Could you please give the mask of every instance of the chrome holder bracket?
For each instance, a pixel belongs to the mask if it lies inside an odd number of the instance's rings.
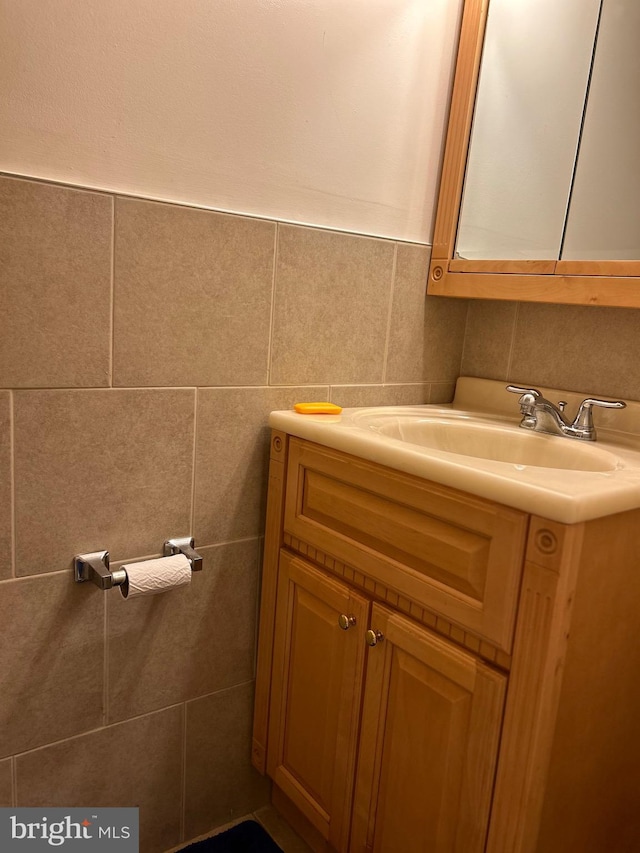
[[[84,554],[76,555],[73,560],[75,581],[79,583],[90,581],[103,590],[124,584],[127,580],[126,565],[116,570],[111,571],[109,567],[109,552],[105,550]],[[167,539],[163,547],[163,557],[171,556],[179,554],[186,556],[190,563],[192,571],[201,571],[203,566],[203,558],[194,550],[194,539],[190,537]]]
[[[184,537],[171,539],[164,541],[163,552],[164,556],[172,556],[180,553],[187,557],[191,564],[192,571],[201,571],[203,566],[203,559],[194,549],[194,537]]]
[[[90,581],[103,590],[121,585],[126,579],[126,571],[122,569],[110,571],[109,566],[109,551],[98,551],[86,554],[74,556],[74,569],[76,582]]]

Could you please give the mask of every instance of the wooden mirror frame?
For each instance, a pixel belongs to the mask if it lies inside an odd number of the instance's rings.
[[[640,307],[640,261],[520,260],[468,260],[454,258],[456,239],[485,30],[490,0],[464,0],[463,13],[437,210],[427,291],[432,295],[456,297],[606,306]]]

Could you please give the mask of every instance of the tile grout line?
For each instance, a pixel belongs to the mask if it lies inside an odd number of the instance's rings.
[[[463,367],[465,351],[468,337],[469,325],[471,309],[471,300],[469,300],[467,304],[467,309],[465,319],[465,324],[462,343],[458,373],[459,377],[463,375],[462,371]]]
[[[27,582],[30,580],[60,575],[68,575],[69,568],[45,572],[38,572],[18,577],[10,577],[0,581],[0,589],[2,589],[2,585],[15,582]],[[260,538],[261,535],[248,536],[235,539],[224,540],[207,544],[199,544],[198,548],[219,548],[256,540]],[[125,564],[132,562],[142,562],[148,560],[155,559],[162,556],[162,552],[156,552],[152,554],[136,555],[112,561],[111,565]]]
[[[280,389],[285,390],[295,388],[315,388],[324,383],[312,382],[301,383],[277,383],[273,385],[264,384],[228,385],[119,385],[113,388],[106,386],[40,386],[22,387],[18,389],[0,388],[0,391],[7,391],[18,390],[22,393],[26,393],[42,391],[49,392],[70,391],[83,393],[87,392],[130,391],[172,391],[193,390],[197,387],[201,390],[266,390]],[[381,383],[363,383],[367,384],[383,384]],[[398,384],[414,384],[412,383],[394,383]]]
[[[190,528],[190,535],[195,538],[196,493],[196,475],[197,453],[198,421],[199,388],[194,388],[194,430],[192,460],[192,474],[191,495]]]
[[[516,301],[516,304],[513,322],[509,351],[507,362],[507,374],[505,378],[507,381],[511,381],[511,373],[514,349],[515,349],[517,325],[520,308],[520,303]]]
[[[272,359],[273,341],[273,335],[275,320],[275,308],[277,277],[277,267],[279,247],[279,233],[280,227],[277,221],[275,227],[273,255],[272,277],[268,342],[267,361],[267,386],[271,386]]]
[[[357,388],[383,388],[421,386],[430,384],[430,380],[418,380],[414,381],[397,381],[387,382],[341,383],[332,384],[327,387],[335,389],[348,388],[346,389]],[[433,384],[452,384],[447,380],[433,380]]]
[[[387,372],[387,365],[390,346],[390,342],[395,284],[397,268],[398,243],[395,241],[392,265],[388,312],[385,336],[385,341],[383,357],[382,384],[386,384]]]
[[[258,537],[256,548],[256,572],[255,591],[256,595],[255,612],[255,621],[253,651],[253,662],[252,669],[254,682],[257,677],[257,662],[258,658],[257,651],[259,636],[260,606],[261,600],[262,572],[264,549],[264,542],[265,536]]]
[[[180,707],[184,702],[176,702],[166,706],[137,714],[127,718],[109,723],[105,726],[100,725],[77,733],[29,748],[18,751],[13,757],[16,758],[26,755],[32,754],[36,752],[96,734],[121,726],[128,724],[141,719],[165,713],[170,710]],[[221,688],[224,689],[232,689],[238,685],[234,685],[230,688]],[[205,697],[196,697],[198,699]]]
[[[99,726],[61,738],[26,749],[18,751],[14,756],[4,756],[15,760],[17,769],[17,758],[47,749],[61,744],[67,743],[121,726],[127,725],[138,720],[165,713],[170,710],[182,707],[186,709],[186,705],[213,696],[253,684],[255,679],[251,678],[193,698],[141,713],[109,723],[105,726]],[[186,734],[186,724],[184,730]]]
[[[104,595],[103,616],[103,636],[104,640],[103,661],[103,725],[105,728],[108,724],[109,714],[109,645],[108,622],[108,595]]]
[[[15,464],[15,410],[14,391],[9,391],[9,427],[10,461],[10,499],[11,503],[10,518],[10,524],[11,556],[10,561],[11,579],[15,579],[17,576],[16,572],[17,566],[16,544],[17,540],[16,525],[16,487]]]
[[[180,837],[182,843],[186,842],[186,820],[187,788],[187,700],[182,705],[183,710],[182,713],[183,717],[182,722],[182,760],[181,764],[182,772],[182,778],[181,795],[182,799],[181,806]]]
[[[116,207],[115,196],[111,196],[112,212],[111,247],[110,270],[110,327],[109,331],[110,343],[108,384],[111,389],[113,387],[114,359],[114,343],[115,321],[115,243],[116,221]]]

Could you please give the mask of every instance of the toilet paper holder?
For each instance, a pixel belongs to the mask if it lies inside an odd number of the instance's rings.
[[[74,564],[75,582],[91,581],[103,590],[122,585],[127,579],[126,566],[111,571],[109,567],[109,551],[104,550],[74,556]],[[163,557],[172,556],[180,553],[185,555],[190,562],[192,571],[202,571],[202,557],[196,551],[193,537],[171,538],[163,543]]]

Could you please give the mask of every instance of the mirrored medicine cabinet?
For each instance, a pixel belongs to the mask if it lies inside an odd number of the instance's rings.
[[[564,303],[640,307],[640,25],[640,2],[631,0],[465,0],[436,220],[427,292],[435,295]]]

